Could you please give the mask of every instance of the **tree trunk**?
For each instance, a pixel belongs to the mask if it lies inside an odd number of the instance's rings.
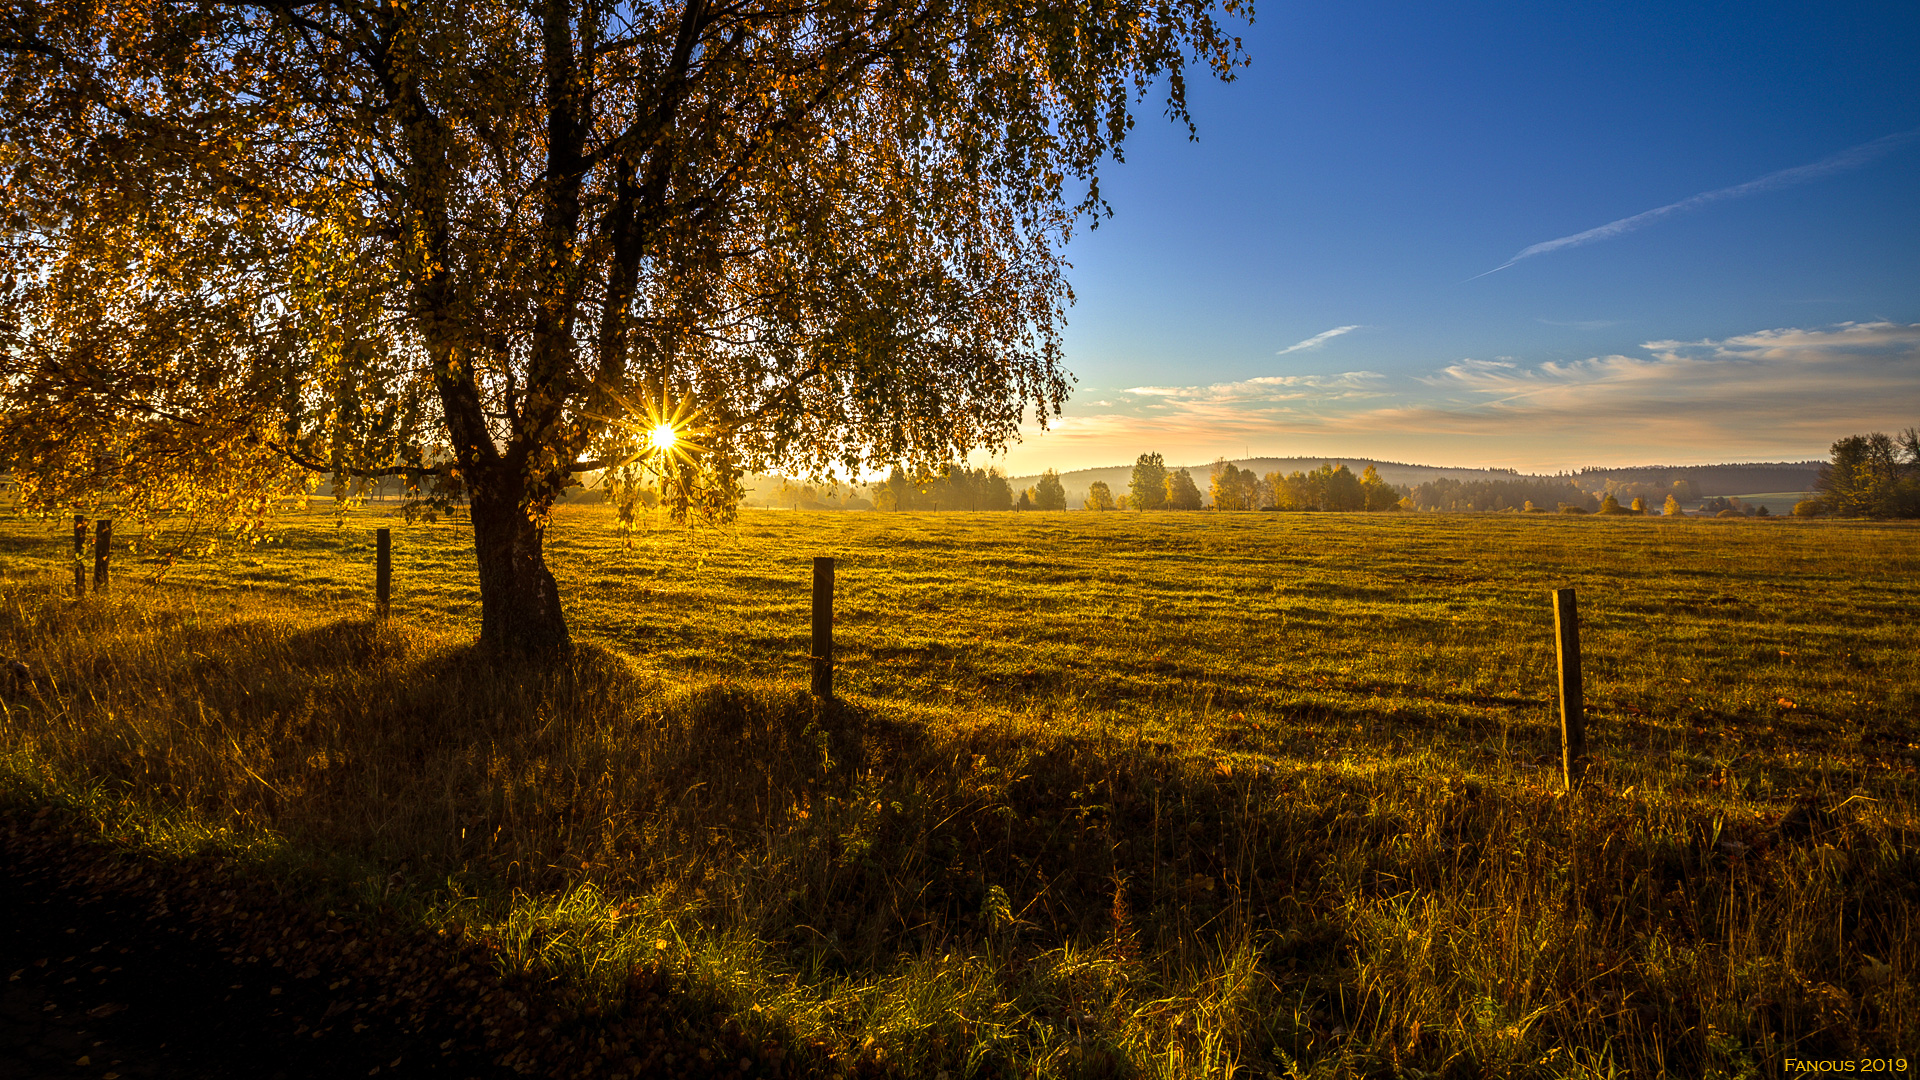
[[[491,484],[477,484],[471,491],[471,511],[481,595],[481,645],[493,652],[535,656],[564,654],[571,645],[559,599],[556,581],[543,561],[544,527],[531,521],[517,490],[502,490]]]

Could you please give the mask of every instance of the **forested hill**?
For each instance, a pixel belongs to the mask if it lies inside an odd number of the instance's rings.
[[[1684,466],[1652,466],[1618,469],[1590,468],[1581,470],[1574,479],[1584,490],[1602,490],[1608,480],[1668,486],[1677,481],[1692,480],[1700,497],[1759,493],[1808,491],[1813,489],[1824,461],[1815,461]]]
[[[1574,474],[1522,474],[1513,470],[1437,467],[1354,457],[1261,457],[1230,460],[1232,464],[1262,477],[1271,472],[1308,472],[1327,462],[1345,465],[1357,475],[1371,464],[1385,482],[1398,487],[1410,487],[1444,478],[1467,482],[1563,475],[1585,491],[1603,492],[1609,478],[1625,483],[1650,483],[1665,487],[1679,480],[1693,480],[1700,497],[1812,490],[1822,461],[1584,469]],[[1079,507],[1094,481],[1104,481],[1119,499],[1124,497],[1133,471],[1130,464],[1072,471],[1059,474],[1071,507]],[[1169,470],[1187,468],[1202,490],[1206,490],[1212,462],[1168,466]],[[1039,474],[1009,478],[1014,490],[1022,490],[1038,482]]]
[[[1232,464],[1262,477],[1270,473],[1310,472],[1324,463],[1344,464],[1357,476],[1371,464],[1386,483],[1406,489],[1445,478],[1465,482],[1545,478],[1571,480],[1581,489],[1593,493],[1605,492],[1608,480],[1668,487],[1677,481],[1692,480],[1697,497],[1812,490],[1823,461],[1613,468],[1588,468],[1572,474],[1522,474],[1512,470],[1440,467],[1356,458],[1316,457],[1261,457],[1233,459]],[[1117,499],[1125,500],[1133,465],[1129,464],[1071,471],[1059,475],[1070,507],[1077,508],[1083,503],[1093,482],[1104,481]],[[786,482],[782,476],[758,474],[745,479],[750,505],[786,505],[778,493]],[[1207,489],[1212,462],[1168,466],[1169,470],[1187,468],[1203,492]],[[1016,493],[1038,483],[1039,474],[1008,478]]]

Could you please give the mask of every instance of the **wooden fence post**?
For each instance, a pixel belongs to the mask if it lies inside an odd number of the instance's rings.
[[[76,598],[84,597],[86,590],[86,578],[84,561],[88,519],[81,515],[76,515],[74,519],[74,549],[73,562],[74,586]]]
[[[108,560],[111,534],[111,519],[101,519],[96,522],[93,586],[95,593],[106,590],[109,578]]]
[[[1575,788],[1587,764],[1584,734],[1584,701],[1582,681],[1577,608],[1574,588],[1553,590],[1557,648],[1564,773],[1566,788],[1570,792]]]
[[[379,528],[376,534],[376,616],[384,619],[389,613],[391,586],[391,533],[389,528]]]
[[[833,594],[835,561],[834,557],[814,557],[813,564],[811,659],[812,693],[823,700],[832,698],[833,652],[832,632]]]

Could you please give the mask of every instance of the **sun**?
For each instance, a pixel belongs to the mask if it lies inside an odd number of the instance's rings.
[[[649,448],[657,452],[670,451],[677,443],[677,432],[672,424],[662,422],[651,428],[648,438]]]

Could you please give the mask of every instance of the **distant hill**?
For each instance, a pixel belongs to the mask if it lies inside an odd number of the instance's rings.
[[[1357,475],[1371,465],[1385,481],[1397,487],[1412,487],[1442,478],[1464,481],[1511,479],[1519,477],[1551,477],[1569,479],[1584,490],[1600,494],[1609,480],[1670,486],[1676,481],[1692,480],[1701,498],[1762,492],[1804,492],[1813,489],[1823,461],[1698,465],[1655,465],[1620,468],[1586,468],[1574,473],[1521,474],[1517,470],[1443,467],[1395,462],[1366,458],[1316,457],[1254,457],[1229,460],[1238,468],[1250,470],[1263,477],[1272,472],[1312,471],[1324,463],[1344,464]],[[1132,472],[1132,463],[1060,473],[1070,508],[1081,507],[1093,482],[1104,481],[1118,500],[1125,497]],[[784,481],[779,475],[755,474],[744,479],[749,505],[769,505]],[[1169,464],[1169,471],[1186,468],[1205,493],[1213,462],[1197,464]],[[1036,484],[1041,476],[1036,473],[1008,478],[1016,493]]]
[[[1823,461],[1677,466],[1644,466],[1618,469],[1590,468],[1571,474],[1522,474],[1514,470],[1439,467],[1360,458],[1310,457],[1257,457],[1228,460],[1238,468],[1251,470],[1262,477],[1271,472],[1311,471],[1328,462],[1345,465],[1357,475],[1371,464],[1384,481],[1396,486],[1409,487],[1443,478],[1465,481],[1507,479],[1522,476],[1564,476],[1585,490],[1602,493],[1609,479],[1667,486],[1678,480],[1693,480],[1702,497],[1767,492],[1798,492],[1812,490]],[[1132,464],[1060,473],[1070,507],[1079,507],[1094,481],[1105,481],[1118,499],[1124,497],[1132,472]],[[1195,465],[1169,465],[1169,470],[1187,468],[1203,492],[1207,490],[1212,462]],[[1016,492],[1037,483],[1039,473],[1009,478]]]

